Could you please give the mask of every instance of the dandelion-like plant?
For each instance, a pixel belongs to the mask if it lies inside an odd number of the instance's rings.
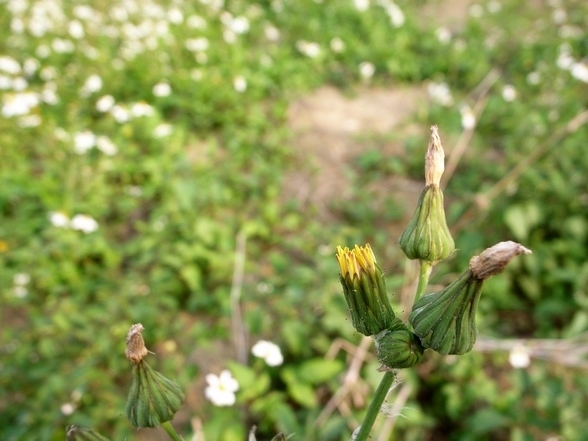
[[[369,244],[362,246],[355,245],[354,249],[338,247],[336,256],[340,269],[340,280],[354,327],[357,331],[374,339],[377,358],[382,364],[381,370],[385,372],[380,384],[375,392],[362,425],[353,433],[352,440],[357,441],[367,440],[383,402],[393,383],[398,369],[411,367],[419,362],[425,349],[430,349],[442,354],[464,354],[472,350],[477,336],[475,316],[484,280],[503,271],[507,264],[517,255],[532,253],[526,247],[514,242],[502,242],[487,249],[470,260],[469,266],[462,275],[442,290],[421,297],[427,284],[433,266],[453,254],[455,245],[446,222],[440,180],[444,170],[444,154],[437,127],[433,126],[426,156],[425,167],[426,184],[419,198],[418,204],[413,216],[399,240],[399,245],[409,259],[420,260],[420,274],[413,307],[407,324],[396,317],[389,301],[384,278]]]

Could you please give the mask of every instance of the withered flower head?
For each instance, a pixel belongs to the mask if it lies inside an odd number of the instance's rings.
[[[141,333],[144,329],[142,324],[138,323],[131,326],[126,339],[126,345],[125,356],[132,362],[136,364],[142,361],[149,351],[146,349],[143,337]]]

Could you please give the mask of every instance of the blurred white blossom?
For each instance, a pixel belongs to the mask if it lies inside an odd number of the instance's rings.
[[[585,83],[588,83],[588,61],[581,61],[579,62],[575,62],[572,66],[570,71],[572,76],[577,79]]]
[[[195,38],[186,40],[185,45],[186,49],[187,49],[194,52],[201,52],[207,50],[209,46],[209,41],[207,38],[203,37],[198,37],[200,38]]]
[[[529,351],[527,347],[522,344],[519,344],[514,346],[511,350],[509,354],[509,362],[513,368],[527,368],[530,364],[530,360],[531,362]]]
[[[279,40],[280,38],[280,33],[279,29],[274,26],[270,24],[267,24],[264,28],[264,34],[266,38],[270,41],[275,42]]]
[[[251,351],[253,355],[264,360],[268,366],[280,366],[283,362],[283,356],[281,352],[280,347],[270,341],[260,340],[253,346]]]
[[[345,45],[342,39],[336,37],[330,40],[330,47],[332,51],[336,53],[340,53],[344,51],[345,49]]]
[[[354,7],[359,11],[361,12],[365,11],[369,8],[370,2],[369,4],[369,0],[353,0]]]
[[[156,84],[153,88],[153,94],[157,97],[165,97],[170,95],[172,91],[170,85],[166,82],[161,82]]]
[[[70,220],[67,215],[62,212],[56,211],[58,212],[50,212],[49,215],[49,219],[51,224],[56,227],[61,228],[69,227],[70,225]]]
[[[115,99],[110,95],[103,95],[96,103],[96,109],[100,112],[104,113],[110,111],[113,107],[115,103]]]
[[[136,118],[153,115],[154,111],[154,107],[149,104],[144,102],[139,102],[132,104],[130,110],[131,115]]]
[[[0,71],[13,75],[17,75],[21,73],[21,68],[20,64],[16,60],[11,57],[7,56],[0,56]]]
[[[76,214],[72,219],[70,224],[72,229],[81,231],[87,234],[96,231],[98,228],[98,224],[96,220],[89,216],[82,214]]]
[[[476,118],[474,113],[472,109],[468,105],[464,105],[460,107],[461,119],[461,123],[464,130],[470,130],[474,128],[476,124]]]
[[[109,156],[115,155],[118,151],[118,149],[114,143],[108,137],[104,136],[98,136],[96,139],[96,147],[105,154]]]
[[[319,44],[315,42],[309,42],[304,40],[300,40],[296,42],[296,47],[300,53],[310,58],[315,58],[320,55],[321,49]]]
[[[117,122],[122,123],[124,123],[130,120],[131,115],[129,110],[126,106],[118,105],[114,105],[110,111],[111,114]]]
[[[243,76],[237,76],[233,81],[233,86],[236,91],[240,93],[246,91],[247,87],[247,81],[245,77]]]
[[[67,416],[71,415],[74,411],[75,410],[75,406],[71,403],[65,403],[61,405],[60,409],[62,414],[66,416]]]
[[[19,93],[8,94],[4,96],[4,100],[2,108],[2,115],[5,117],[9,117],[25,115],[29,113],[34,108],[39,104],[39,98],[37,94],[33,92],[21,92]]]
[[[405,21],[405,16],[403,12],[397,4],[391,2],[386,4],[385,8],[388,15],[391,23],[393,27],[398,28],[404,25]]]
[[[373,63],[369,62],[361,62],[359,66],[359,71],[360,75],[364,80],[368,80],[374,75],[375,71],[375,67]]]
[[[93,74],[87,78],[85,82],[80,91],[82,96],[86,97],[94,93],[100,91],[103,85],[103,82],[100,76]]]
[[[83,26],[78,20],[73,20],[69,22],[68,27],[68,32],[71,37],[77,40],[81,39],[83,38],[85,34]]]
[[[171,125],[166,123],[162,123],[155,127],[154,134],[155,137],[160,138],[166,137],[170,135],[173,131],[173,129]]]
[[[219,376],[212,374],[207,374],[205,378],[208,385],[205,389],[205,395],[215,406],[231,406],[235,404],[236,400],[235,392],[239,391],[239,383],[233,378],[231,373],[227,370],[222,370]]]
[[[427,89],[428,94],[431,99],[436,102],[442,105],[447,107],[452,105],[454,101],[450,90],[448,85],[444,82],[437,83],[433,82],[428,84]]]
[[[16,273],[13,277],[13,284],[22,286],[27,285],[30,281],[30,275],[26,273]]]
[[[451,31],[448,27],[443,26],[436,29],[435,33],[437,38],[440,43],[444,44],[448,44],[451,40],[452,36],[452,32]]]
[[[532,71],[534,72],[530,72],[527,76],[527,82],[531,85],[536,85],[540,83],[541,78],[540,74],[536,71]]]
[[[502,90],[502,96],[505,101],[510,102],[514,101],[516,99],[517,93],[516,88],[512,85],[505,85]]]
[[[88,130],[84,130],[86,131],[79,132],[74,135],[74,151],[78,154],[82,155],[86,153],[96,145],[96,135]]]
[[[190,15],[187,20],[186,23],[189,28],[196,29],[204,29],[207,25],[206,21],[203,17],[196,15]]]

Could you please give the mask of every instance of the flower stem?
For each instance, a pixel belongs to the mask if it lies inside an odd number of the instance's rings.
[[[420,269],[419,280],[418,285],[413,304],[417,302],[422,295],[428,283],[429,277],[431,273],[433,266],[431,262],[422,260],[420,262]]]
[[[396,371],[391,372],[386,372],[383,377],[368,407],[366,415],[359,431],[353,441],[364,441],[368,440],[369,434],[382,405],[396,377]]]
[[[182,441],[182,439],[177,433],[169,421],[167,421],[163,423],[162,422],[161,426],[167,433],[173,441]]]

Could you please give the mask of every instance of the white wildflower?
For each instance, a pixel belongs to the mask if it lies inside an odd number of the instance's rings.
[[[249,22],[249,20],[245,17],[241,16],[233,18],[230,22],[229,26],[232,31],[237,34],[244,34],[248,32],[250,27]]]
[[[166,137],[172,134],[173,130],[172,126],[171,125],[166,123],[162,123],[157,126],[154,130],[154,136],[157,138],[161,138]]]
[[[247,89],[247,81],[245,77],[243,76],[237,76],[233,81],[233,86],[234,88],[237,92],[242,93]]]
[[[476,118],[474,113],[472,109],[467,105],[465,105],[460,108],[461,118],[461,123],[464,130],[470,130],[474,128],[476,124]]]
[[[510,102],[514,101],[516,99],[517,93],[517,92],[514,86],[510,85],[505,85],[502,90],[502,96],[505,101]]]
[[[321,49],[319,44],[315,42],[308,42],[304,40],[300,40],[296,42],[296,49],[304,55],[310,58],[315,58],[320,55]]]
[[[98,136],[96,139],[96,147],[105,154],[109,156],[113,156],[114,155],[118,152],[118,148],[116,146],[108,137],[104,136]]]
[[[82,96],[86,97],[94,93],[100,91],[103,85],[103,82],[100,76],[93,74],[87,78],[85,82],[80,91]]]
[[[205,389],[205,395],[215,406],[231,406],[235,404],[236,400],[235,392],[239,391],[239,385],[228,370],[223,370],[219,376],[212,374],[207,374],[205,378],[208,384],[208,385]]]
[[[184,18],[182,11],[179,8],[175,7],[170,9],[167,13],[167,17],[170,23],[176,24],[180,24],[183,22]]]
[[[330,47],[332,51],[336,53],[340,53],[344,51],[345,49],[345,44],[342,39],[336,37],[330,40]]]
[[[270,41],[275,42],[279,40],[280,38],[280,33],[279,29],[274,26],[270,24],[267,24],[264,28],[264,34],[266,38]]]
[[[444,44],[448,44],[451,40],[452,36],[452,32],[451,31],[448,27],[443,26],[438,28],[435,32],[437,38],[440,43]]]
[[[51,224],[56,227],[61,228],[65,228],[70,226],[70,220],[67,215],[62,212],[56,211],[58,212],[50,212],[49,215],[49,219]]]
[[[7,56],[0,56],[0,71],[13,75],[17,75],[21,73],[21,67],[19,63],[14,58]]]
[[[71,415],[74,411],[75,410],[75,406],[71,403],[65,403],[61,405],[60,409],[62,414],[66,416],[67,416]]]
[[[89,216],[82,214],[77,214],[72,218],[71,223],[71,228],[81,231],[87,234],[96,231],[98,228],[98,224],[96,220]]]
[[[130,119],[131,115],[129,110],[126,106],[118,105],[114,105],[110,111],[111,114],[117,122],[122,123],[128,122]]]
[[[74,150],[77,154],[82,155],[86,153],[96,145],[96,135],[88,130],[84,130],[86,131],[79,132],[74,135]]]
[[[268,366],[280,366],[283,362],[283,356],[281,352],[280,347],[270,341],[260,340],[253,346],[251,351],[253,355],[264,360]]]
[[[26,273],[16,273],[13,277],[13,283],[16,285],[22,286],[27,285],[30,281],[30,275]]]
[[[582,62],[575,62],[572,66],[570,72],[573,77],[585,83],[588,83],[588,62],[584,61],[580,61]]]
[[[186,23],[189,28],[196,29],[205,29],[207,24],[206,21],[203,17],[197,15],[193,15],[189,16]]]
[[[375,67],[373,63],[369,62],[361,62],[359,66],[359,71],[360,75],[364,80],[368,80],[374,75],[375,71]]]
[[[72,20],[68,25],[68,32],[71,37],[77,40],[81,39],[83,38],[85,34],[83,26],[80,21],[76,20]]]
[[[26,115],[39,104],[39,96],[33,92],[20,92],[22,93],[9,94],[5,95],[1,113],[5,117],[9,117]]]
[[[428,94],[431,99],[436,102],[444,106],[448,107],[452,105],[454,101],[450,91],[449,87],[446,83],[442,82],[437,83],[433,82],[428,84],[427,89]]]
[[[209,41],[207,38],[203,37],[199,37],[199,38],[190,39],[186,40],[185,45],[186,49],[187,49],[194,52],[199,52],[206,51],[209,47]]]
[[[386,11],[390,19],[391,23],[393,27],[398,28],[404,25],[405,21],[405,16],[403,12],[397,4],[391,3],[386,6]]]
[[[154,107],[149,104],[144,102],[139,102],[132,104],[130,110],[131,115],[136,118],[153,115],[154,111]]]
[[[353,0],[354,6],[356,9],[357,10],[361,12],[366,11],[369,7],[370,5],[369,0]]]
[[[110,95],[103,95],[96,103],[96,109],[100,112],[104,113],[110,111],[113,107],[115,104],[115,99]]]
[[[157,97],[165,97],[170,95],[172,91],[170,85],[166,82],[161,82],[156,84],[153,88],[153,94]]]
[[[513,368],[527,368],[530,364],[530,356],[528,348],[522,344],[516,344],[511,350],[509,354],[509,362]]]

